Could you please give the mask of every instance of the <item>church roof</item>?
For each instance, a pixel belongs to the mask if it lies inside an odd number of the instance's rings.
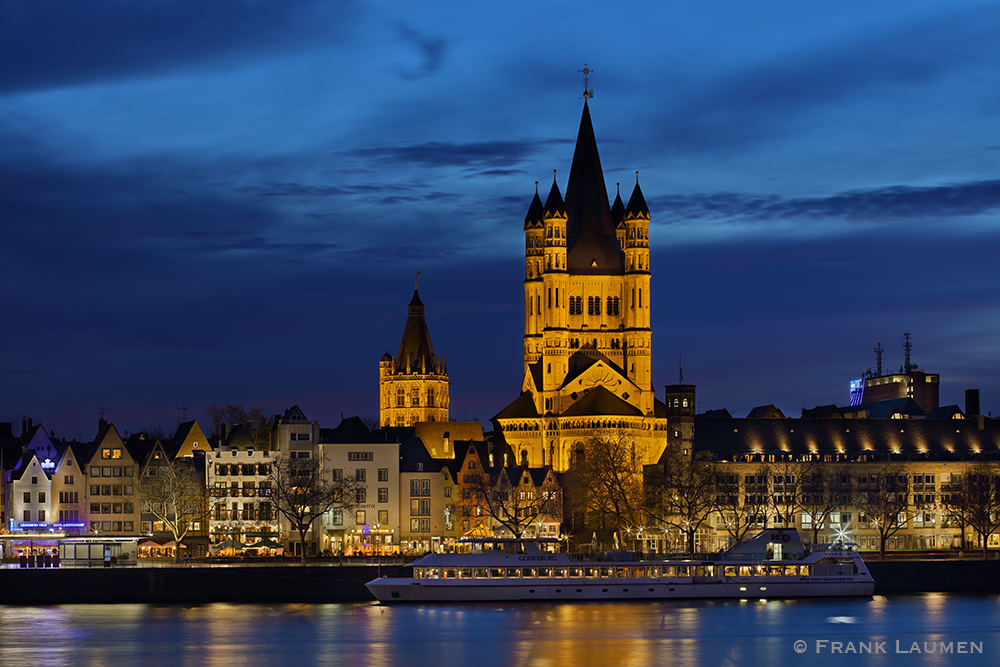
[[[517,399],[506,407],[493,418],[496,419],[529,418],[539,417],[539,415],[530,392],[523,392]]]
[[[558,187],[557,183],[554,181],[545,203],[544,210],[545,215],[553,215],[559,213],[565,213],[566,208]]]
[[[623,222],[625,214],[625,207],[621,198],[619,190],[616,194],[615,200],[611,208],[611,214],[612,222],[616,228]]]
[[[578,416],[642,416],[642,412],[637,408],[609,391],[603,387],[597,386],[580,399],[574,403],[567,409],[562,412],[561,416],[565,417]]]
[[[543,225],[544,209],[538,194],[536,182],[536,191],[528,210],[524,222],[524,230],[534,227],[539,227]]]
[[[415,288],[413,297],[408,307],[408,317],[405,325],[400,347],[395,360],[395,369],[397,373],[441,373],[437,359],[434,355],[429,333],[424,316],[424,306],[420,300],[418,292]]]
[[[567,237],[569,246],[567,261],[570,272],[585,274],[612,275],[624,273],[624,256],[618,245],[604,178],[588,105],[585,101],[568,183],[565,203],[568,217]]]
[[[649,210],[639,185],[637,175],[636,183],[625,211],[625,217],[649,217]]]

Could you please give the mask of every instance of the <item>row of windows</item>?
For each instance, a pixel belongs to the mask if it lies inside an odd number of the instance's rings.
[[[245,464],[215,464],[215,476],[266,476],[270,474],[270,464],[265,463],[255,464],[243,463]]]
[[[397,387],[396,394],[396,407],[406,407],[406,392],[404,387]],[[436,403],[436,396],[434,388],[427,388],[426,393],[426,405],[429,407],[435,407]],[[421,398],[419,388],[413,388],[411,391],[411,407],[419,407],[421,403]],[[373,460],[371,459],[362,459],[365,460]]]
[[[112,496],[133,495],[134,491],[134,487],[131,485],[90,485],[90,496]]]
[[[130,514],[134,512],[134,507],[133,503],[90,503],[90,514]]]
[[[238,503],[232,503],[231,508],[227,509],[225,503],[218,503],[213,509],[212,515],[214,520],[218,521],[231,520],[251,520],[270,521],[277,518],[270,503],[262,503],[259,505],[248,503],[243,504],[242,508],[238,508]]]
[[[427,533],[431,532],[431,523],[430,519],[411,519],[410,528],[410,533],[418,533],[422,532]]]
[[[355,525],[362,526],[367,524],[367,514],[365,510],[357,510],[355,514]],[[332,525],[343,525],[343,513],[341,509],[336,509],[331,511],[332,515]],[[389,523],[389,514],[388,510],[379,510],[377,514],[378,519],[377,523],[385,525]]]
[[[134,477],[134,470],[131,466],[123,468],[119,466],[107,467],[92,466],[90,469],[90,477],[120,477],[122,476],[129,477]]]
[[[46,502],[46,492],[37,492],[37,502],[42,503]],[[32,496],[31,492],[23,492],[23,503],[30,503],[32,502],[31,498]]]
[[[664,578],[714,576],[716,565],[700,566],[583,566],[561,567],[510,567],[414,568],[414,579],[488,579],[609,578],[643,578],[655,579]],[[783,565],[779,566],[757,565],[726,566],[726,576],[809,576],[810,566]]]
[[[134,521],[102,521],[100,522],[91,522],[90,525],[91,532],[98,533],[99,531],[110,532],[132,532],[134,529]]]
[[[619,297],[608,296],[606,300],[606,306],[605,313],[616,316],[621,314],[621,305]],[[587,314],[593,316],[601,316],[602,304],[601,297],[589,296]],[[569,296],[569,315],[582,315],[582,296]],[[547,295],[547,304],[548,309],[560,307],[559,288],[548,288]],[[542,308],[542,296],[537,295],[537,311],[535,307],[536,300],[528,297],[529,315],[541,314]],[[642,288],[638,292],[638,307],[643,308]],[[631,308],[636,309],[636,290],[633,288]],[[403,404],[398,402],[397,405],[402,406]]]
[[[355,469],[355,473],[354,475],[355,481],[363,482],[367,481],[367,470],[362,468],[360,469]],[[378,469],[377,474],[377,480],[380,482],[385,482],[389,481],[389,469]],[[343,473],[343,469],[331,469],[331,477],[333,481],[340,481],[344,479]]]
[[[431,516],[431,503],[429,499],[411,499],[410,504],[410,516]]]

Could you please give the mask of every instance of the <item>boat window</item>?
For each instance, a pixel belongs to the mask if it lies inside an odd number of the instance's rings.
[[[747,577],[751,576],[751,566],[747,565],[740,565],[739,568],[739,577]]]
[[[586,577],[590,578],[594,578],[598,577],[598,568],[594,567],[587,567],[586,570]]]
[[[488,568],[475,568],[474,573],[475,578],[480,579],[485,579],[489,578],[489,573]]]
[[[802,576],[809,576],[810,574],[810,566],[808,565],[803,565],[799,566],[799,574]]]
[[[728,565],[724,567],[724,576],[736,576],[737,572],[735,565]]]
[[[705,576],[710,576],[708,577],[716,576],[716,567],[718,566],[712,565],[706,565],[705,568]]]
[[[784,576],[796,576],[796,565],[786,565],[784,568]]]
[[[490,577],[496,579],[504,579],[504,568],[490,568]]]
[[[630,577],[630,572],[628,567],[619,567],[615,568],[615,572],[614,576],[624,578]]]
[[[690,566],[678,566],[677,570],[678,570],[677,576],[682,577],[687,577],[691,576],[691,570]]]
[[[462,579],[469,579],[473,578],[472,568],[459,568],[459,577]]]
[[[535,575],[539,578],[550,578],[552,575],[552,568],[543,567],[545,568],[538,568],[537,575]]]
[[[536,572],[536,568],[527,567],[522,569],[522,577],[527,578],[536,578],[537,576]]]
[[[676,577],[676,566],[666,566],[663,571],[663,576],[670,577]]]
[[[443,579],[453,579],[457,578],[457,570],[454,568],[444,568],[443,573]]]
[[[769,567],[769,576],[782,576],[782,570],[783,570],[782,566],[777,566],[773,565]]]
[[[693,569],[693,576],[697,577],[701,577],[705,576],[704,567],[702,566],[695,566]]]
[[[569,569],[569,576],[571,577],[580,578],[584,577],[584,569],[581,567],[573,567]]]
[[[563,578],[567,577],[567,568],[562,567],[560,568],[553,568],[553,577],[558,578]]]
[[[506,568],[506,578],[520,578],[520,568]]]
[[[767,572],[767,566],[759,564],[755,566],[754,576],[766,576]]]
[[[648,570],[648,576],[651,578],[659,578],[661,575],[661,567],[650,567]]]
[[[440,570],[436,568],[428,568],[426,574],[426,578],[433,579],[440,579]]]
[[[423,568],[414,568],[414,578],[417,579],[424,579],[425,577],[425,572]]]
[[[614,568],[610,567],[599,567],[599,576],[603,578],[608,578],[614,576]]]
[[[644,567],[632,567],[632,577],[643,578],[646,576],[646,571]]]

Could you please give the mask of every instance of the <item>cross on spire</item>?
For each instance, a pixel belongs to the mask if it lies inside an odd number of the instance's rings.
[[[594,91],[589,89],[589,74],[595,72],[588,67],[586,62],[583,69],[578,70],[578,72],[583,74],[584,82],[584,88],[583,99],[594,98]]]

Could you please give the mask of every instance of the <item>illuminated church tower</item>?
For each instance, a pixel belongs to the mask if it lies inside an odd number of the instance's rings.
[[[666,444],[666,407],[655,398],[651,375],[651,356],[649,234],[650,214],[637,180],[626,206],[619,195],[610,206],[588,106],[585,102],[564,200],[555,179],[543,204],[536,190],[524,222],[525,244],[524,378],[521,396],[494,418],[497,428],[522,461],[532,466],[550,465],[560,472],[572,467],[574,457],[585,453],[587,439],[602,434],[632,440],[642,464],[657,462]]]
[[[447,360],[434,355],[429,333],[424,315],[424,306],[416,289],[408,308],[408,315],[399,350],[395,360],[387,351],[380,360],[379,368],[380,386],[380,426],[411,426],[418,422],[449,421],[449,388]]]

